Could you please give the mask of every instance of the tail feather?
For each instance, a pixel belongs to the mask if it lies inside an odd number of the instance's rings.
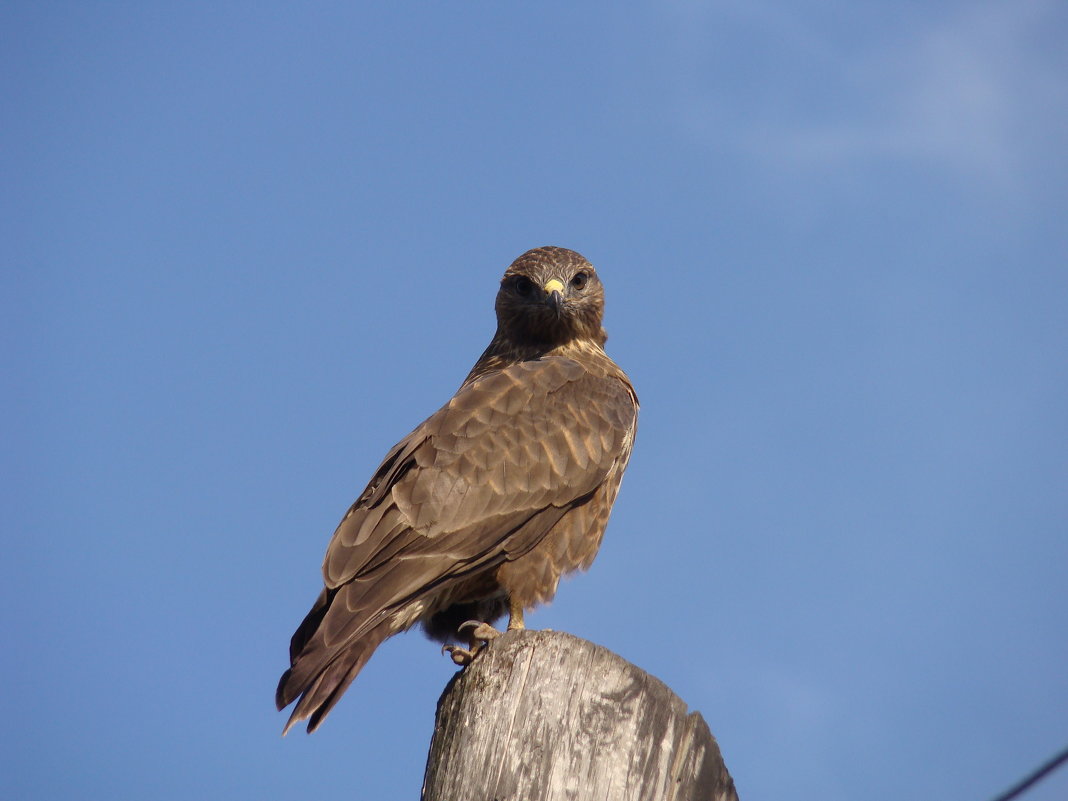
[[[375,622],[351,614],[347,608],[335,609],[338,590],[324,589],[291,638],[290,647],[290,668],[282,674],[276,690],[276,707],[281,710],[307,691],[328,668],[333,663],[366,637]]]
[[[330,607],[333,598],[337,591],[324,588],[319,595],[312,607],[294,633],[291,638],[290,645],[290,654],[291,664],[295,664],[298,657],[319,628]]]
[[[282,675],[276,694],[276,702],[280,710],[294,700],[299,699],[283,731],[284,736],[292,726],[303,720],[309,719],[307,730],[310,734],[320,725],[376,649],[393,631],[391,626],[384,622],[364,633],[358,639],[343,647],[312,677],[306,681],[295,682],[294,670],[298,667],[301,657],[296,658],[292,667]]]

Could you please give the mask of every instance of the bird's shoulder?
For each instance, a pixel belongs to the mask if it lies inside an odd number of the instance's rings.
[[[537,433],[534,429],[549,425],[577,430],[590,426],[632,427],[638,404],[636,394],[626,374],[596,345],[584,347],[561,348],[535,358],[518,360],[475,375],[467,380],[450,401],[412,434],[433,438],[437,448],[451,449],[456,438],[472,443],[500,429]]]

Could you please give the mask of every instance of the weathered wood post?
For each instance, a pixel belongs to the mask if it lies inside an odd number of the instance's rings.
[[[423,788],[423,801],[685,801],[738,801],[735,789],[716,742],[699,712],[688,713],[686,705],[665,684],[604,648],[559,631],[509,631],[494,642],[448,684],[439,702]]]

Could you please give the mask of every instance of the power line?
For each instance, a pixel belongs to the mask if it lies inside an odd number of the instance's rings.
[[[1068,747],[1060,752],[1008,790],[991,800],[994,801],[1012,801],[1032,786],[1066,762],[1068,762]]]

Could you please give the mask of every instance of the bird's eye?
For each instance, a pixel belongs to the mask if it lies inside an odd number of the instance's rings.
[[[514,286],[515,293],[522,297],[526,297],[530,295],[533,289],[533,284],[528,278],[521,276],[515,280],[513,287]]]
[[[578,272],[572,278],[570,282],[571,286],[576,290],[580,290],[584,289],[588,282],[589,278],[588,274],[584,272]]]

